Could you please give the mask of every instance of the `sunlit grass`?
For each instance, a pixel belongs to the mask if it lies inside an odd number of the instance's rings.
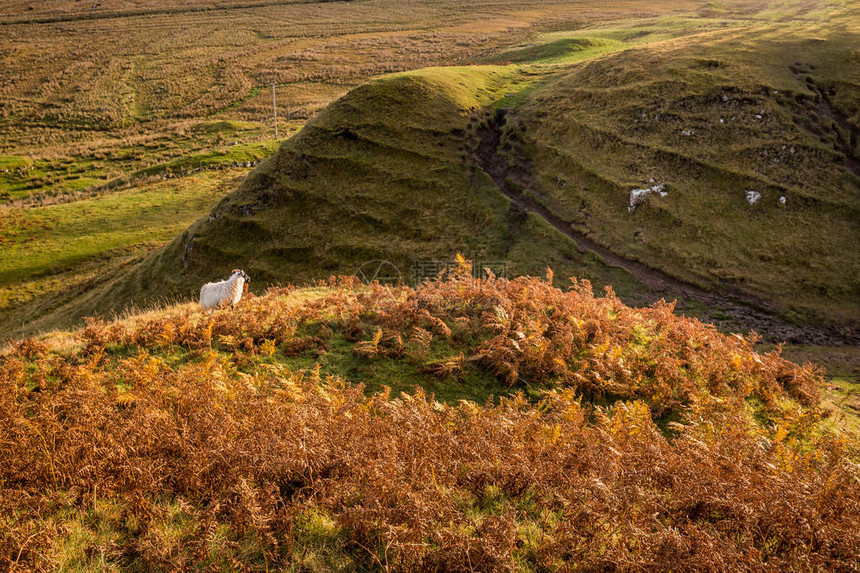
[[[183,230],[227,193],[227,183],[242,172],[237,170],[202,172],[201,174],[117,191],[73,202],[25,209],[0,209],[0,228],[2,232],[0,254],[0,298],[3,306],[22,303],[33,297],[58,288],[77,275],[77,269],[86,274],[98,270],[100,260],[104,268],[109,268],[114,257],[124,258],[162,244]]]

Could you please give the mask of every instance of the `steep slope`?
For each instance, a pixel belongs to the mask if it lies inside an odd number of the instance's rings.
[[[779,312],[806,321],[860,322],[860,150],[860,66],[857,61],[858,15],[856,10],[817,24],[762,26],[741,32],[713,32],[628,51],[579,66],[532,97],[501,130],[510,134],[526,129],[521,147],[533,163],[535,199],[591,238],[620,255],[712,289],[743,292],[769,302]],[[631,190],[663,183],[665,196],[653,193],[631,209]]]
[[[856,66],[857,9],[849,6],[825,19],[791,23],[754,23],[744,28],[706,32],[654,42],[571,65],[542,63],[428,69],[376,79],[336,101],[248,177],[239,189],[175,240],[120,277],[112,278],[45,317],[44,325],[150,302],[159,297],[194,296],[202,283],[241,266],[260,284],[315,281],[333,274],[355,274],[366,261],[388,261],[389,275],[409,283],[423,261],[447,261],[458,251],[478,263],[505,262],[508,274],[541,274],[547,265],[555,270],[559,285],[573,275],[611,285],[628,303],[680,297],[734,317],[752,305],[800,324],[836,325],[840,341],[856,341],[860,316],[860,197],[857,136],[860,123],[860,67]],[[640,32],[634,29],[610,31],[600,50],[631,44]],[[661,184],[666,195],[651,194],[631,209],[631,190]],[[588,42],[548,40],[556,51],[597,45]],[[740,321],[740,328],[758,328],[759,321]]]
[[[597,256],[579,251],[574,243],[537,216],[517,210],[473,160],[468,132],[482,106],[487,106],[524,80],[516,67],[479,67],[432,69],[390,76],[368,83],[333,104],[247,177],[242,186],[179,237],[125,274],[78,296],[46,318],[54,322],[62,315],[71,320],[89,313],[103,313],[169,296],[195,296],[201,284],[240,266],[253,277],[252,287],[283,282],[312,282],[333,274],[353,275],[366,261],[383,260],[390,262],[404,282],[411,282],[416,261],[450,261],[458,251],[478,263],[504,262],[509,274],[543,274],[548,265],[561,277],[577,276],[612,285],[623,295],[637,293],[636,282],[622,269],[606,267]]]

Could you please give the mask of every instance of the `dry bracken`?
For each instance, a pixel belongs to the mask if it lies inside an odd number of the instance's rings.
[[[319,567],[400,570],[672,569],[677,570],[856,570],[860,557],[860,490],[855,439],[818,432],[817,387],[821,378],[813,367],[790,364],[775,353],[756,354],[747,338],[721,335],[708,325],[674,315],[670,304],[631,310],[610,293],[596,298],[584,282],[564,292],[534,278],[479,280],[458,274],[417,288],[370,286],[339,278],[305,296],[288,287],[247,299],[236,311],[205,316],[188,306],[122,322],[89,321],[78,349],[61,353],[36,340],[21,341],[0,358],[0,563],[12,570],[48,570],[70,561],[72,531],[84,531],[89,542],[75,563],[98,559],[121,567],[157,569]],[[290,367],[289,357],[323,355],[340,340],[354,348],[350,358],[370,367],[411,362],[435,377],[456,378],[478,369],[496,377],[505,396],[482,405],[466,400],[444,404],[421,388],[395,398],[387,391],[370,394],[343,378]]]

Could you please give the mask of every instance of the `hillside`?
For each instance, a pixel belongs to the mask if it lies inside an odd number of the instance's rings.
[[[410,0],[366,0],[347,2],[304,0],[187,0],[13,1],[0,5],[0,263],[0,320],[5,338],[80,322],[81,313],[55,311],[130,267],[211,210],[220,198],[236,188],[235,179],[336,99],[378,74],[474,61],[544,31],[614,20],[634,12],[641,18],[658,18],[696,8],[693,0],[667,0],[656,6],[643,0],[627,0],[611,5],[583,0],[473,0],[469,2]]]
[[[246,177],[240,188],[162,250],[97,288],[71,294],[71,304],[46,316],[52,322],[64,314],[70,319],[96,312],[122,309],[132,301],[142,305],[156,297],[192,296],[226,264],[245,269],[253,278],[252,285],[313,281],[336,274],[353,275],[364,262],[383,258],[397,267],[404,282],[410,282],[414,261],[448,261],[454,252],[463,252],[476,261],[507,263],[508,274],[540,274],[549,264],[565,277],[574,275],[613,285],[620,292],[632,295],[634,282],[624,270],[607,268],[595,255],[580,252],[573,241],[562,236],[540,217],[517,210],[473,162],[469,132],[485,107],[524,80],[518,69],[502,67],[437,68],[386,77],[364,85],[333,104]]]
[[[562,291],[537,278],[476,280],[463,260],[448,278],[413,290],[340,280],[312,289],[275,288],[208,317],[188,303],[110,323],[92,320],[82,332],[21,341],[0,357],[0,472],[0,563],[13,569],[161,569],[438,570],[535,571],[577,566],[588,569],[851,570],[860,558],[860,482],[856,436],[832,434],[819,406],[818,370],[752,350],[752,341],[673,314],[671,304],[632,310],[613,296],[594,297],[587,283]]]
[[[734,328],[763,330],[776,340],[856,343],[860,308],[860,254],[857,143],[860,84],[851,49],[858,37],[854,7],[798,24],[758,22],[739,29],[691,32],[685,23],[541,35],[542,44],[501,54],[517,64],[428,69],[383,77],[363,85],[331,105],[257,169],[208,215],[124,276],[80,295],[70,292],[65,306],[45,317],[45,324],[146,303],[156,297],[193,296],[201,284],[234,267],[242,267],[260,284],[301,283],[339,274],[352,275],[367,261],[388,260],[404,282],[412,282],[415,263],[447,260],[457,251],[478,262],[504,262],[509,275],[534,274],[551,265],[561,280],[574,276],[613,286],[623,300],[638,304],[667,297],[704,316],[728,317]],[[653,192],[632,208],[631,190],[661,184],[664,196]]]
[[[535,200],[617,254],[711,289],[740,291],[769,302],[779,313],[800,320],[860,324],[860,100],[860,68],[850,47],[860,40],[860,13],[857,8],[816,24],[763,26],[740,32],[709,32],[583,64],[534,95],[514,116],[512,130],[527,129],[524,146],[533,167]],[[665,196],[653,192],[631,213],[630,190],[663,183]],[[756,204],[750,204],[746,192],[756,192]]]
[[[474,60],[544,29],[616,18],[632,11],[651,18],[691,8],[691,0],[666,0],[656,7],[642,0],[627,0],[611,6],[580,0],[472,0],[468,2],[405,0],[320,1],[316,0],[111,0],[90,1],[52,0],[33,2],[9,0],[0,7],[0,205],[39,196],[64,196],[136,175],[140,170],[161,167],[224,147],[228,143],[253,144],[287,136],[332,101],[375,75]],[[279,134],[275,136],[271,89],[273,82]]]
[[[860,2],[807,1],[481,0],[106,0],[94,2],[12,0],[0,8],[0,418],[0,571],[781,571],[857,571],[860,550]],[[195,302],[201,286],[239,267],[251,275],[250,289],[235,308],[204,313]],[[273,105],[284,139],[271,139]]]

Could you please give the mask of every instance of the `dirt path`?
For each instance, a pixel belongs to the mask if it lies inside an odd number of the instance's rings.
[[[523,211],[537,214],[559,231],[573,240],[582,251],[590,251],[601,257],[606,265],[626,270],[645,287],[652,291],[654,301],[660,298],[677,299],[681,302],[694,301],[715,312],[730,316],[741,328],[758,332],[766,341],[832,346],[860,344],[860,333],[850,329],[810,325],[800,326],[786,322],[774,313],[765,301],[738,291],[713,292],[683,281],[636,261],[626,259],[574,229],[570,223],[547,206],[531,197],[545,198],[534,183],[527,165],[513,164],[499,152],[503,128],[507,120],[506,112],[498,109],[476,133],[478,138],[474,158],[483,171],[489,175],[501,192]]]

